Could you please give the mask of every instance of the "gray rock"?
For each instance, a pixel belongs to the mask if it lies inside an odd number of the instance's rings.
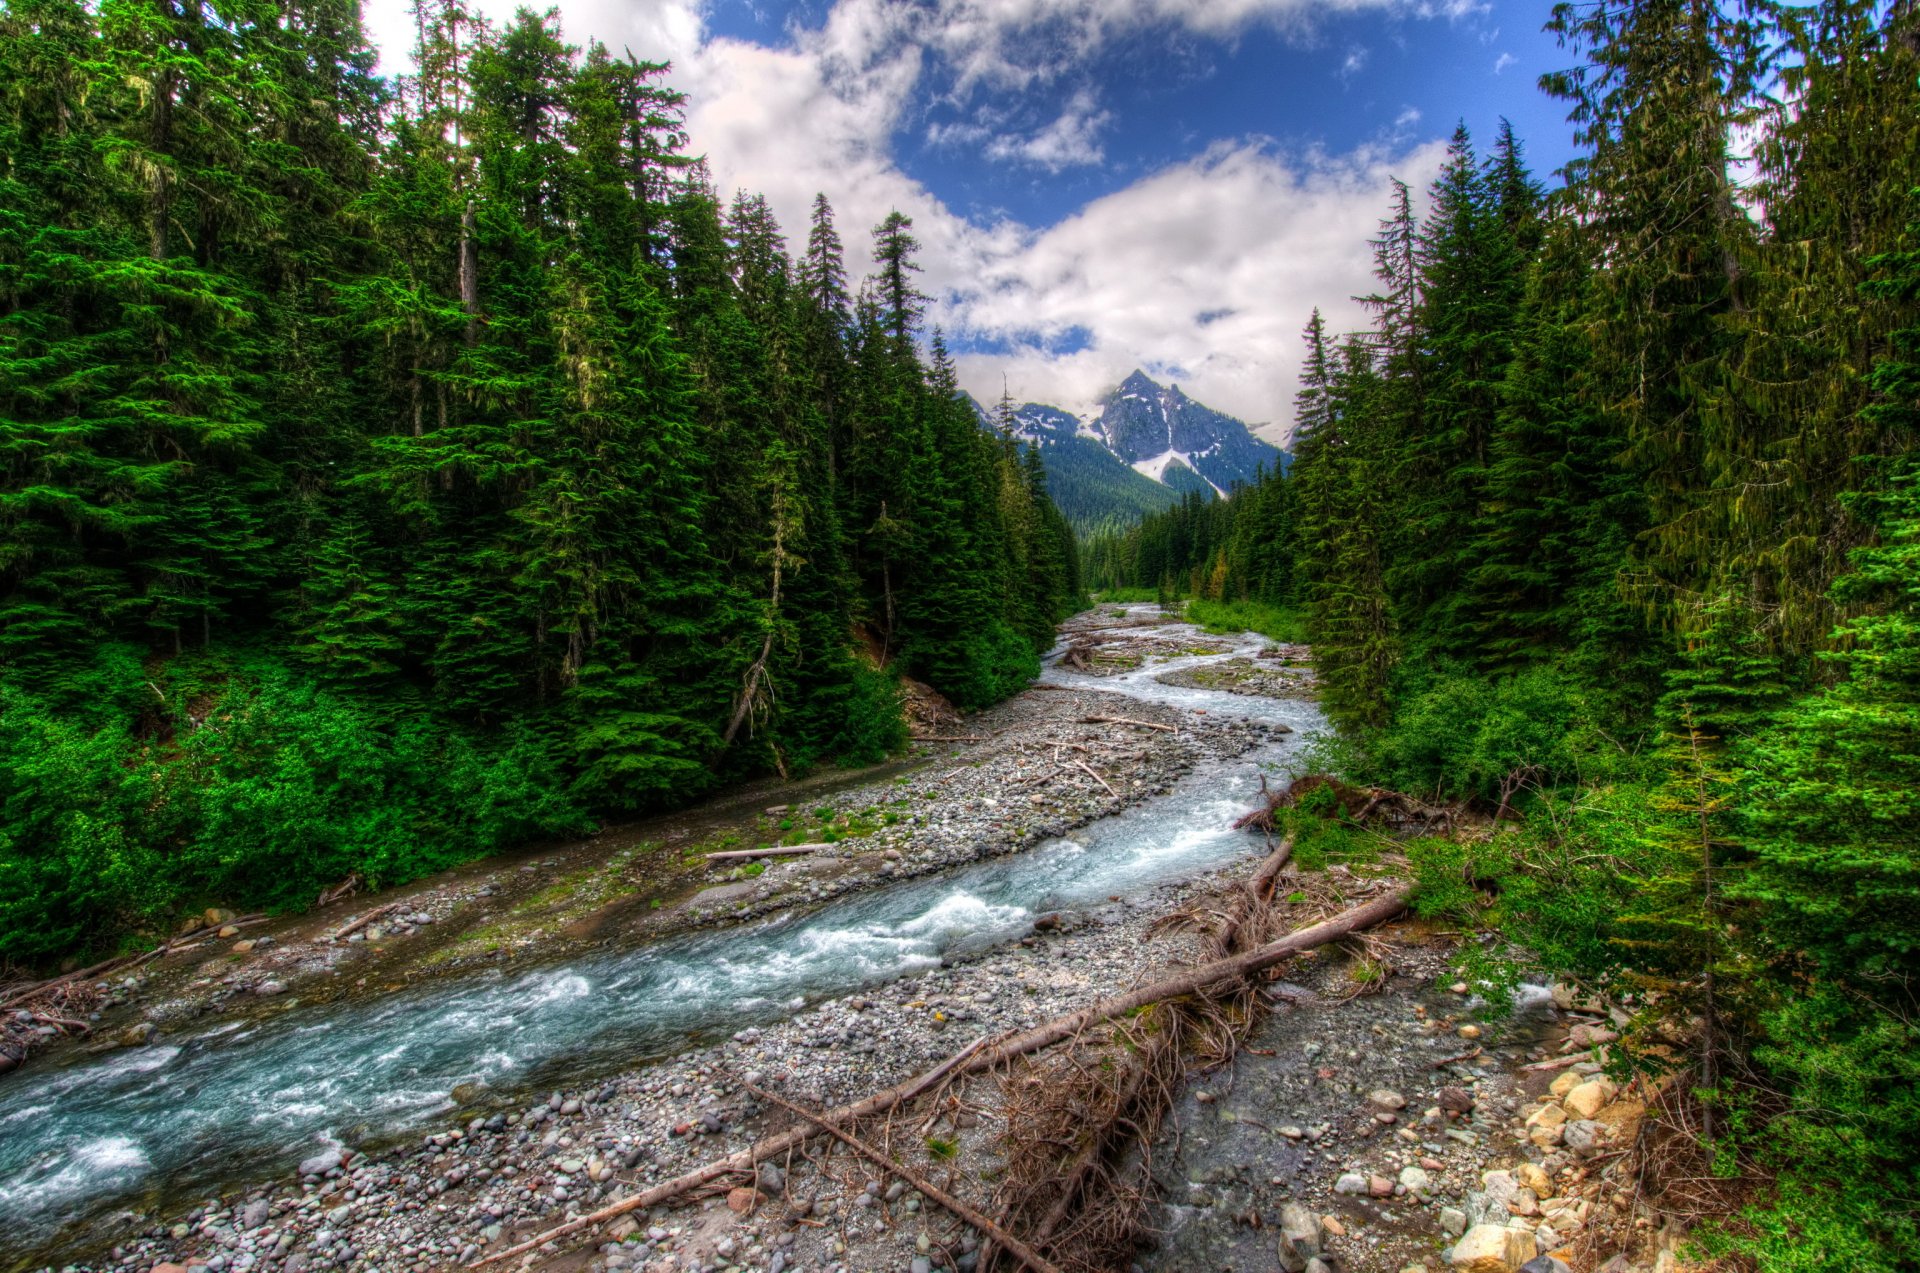
[[[1335,1193],[1358,1195],[1367,1193],[1369,1181],[1366,1175],[1354,1172],[1349,1172],[1341,1175],[1337,1180],[1334,1186]]]
[[[1441,1229],[1447,1236],[1456,1238],[1464,1234],[1468,1226],[1468,1215],[1459,1208],[1447,1207],[1440,1210],[1439,1221]]]
[[[1572,1273],[1571,1267],[1563,1261],[1552,1255],[1541,1255],[1521,1266],[1519,1273]]]
[[[298,1173],[303,1176],[322,1174],[340,1165],[343,1157],[343,1151],[335,1148],[302,1160],[298,1168]]]
[[[758,1184],[763,1192],[776,1196],[784,1191],[786,1180],[786,1173],[778,1166],[770,1162],[761,1164],[758,1175]]]
[[[282,980],[270,979],[258,983],[254,988],[254,994],[261,996],[273,996],[285,993],[287,986]]]
[[[1302,1273],[1321,1252],[1319,1218],[1298,1202],[1288,1202],[1281,1207],[1278,1253],[1281,1267],[1289,1273]]]
[[[1591,1120],[1572,1120],[1563,1125],[1563,1145],[1577,1153],[1584,1154],[1593,1152],[1607,1139],[1608,1131],[1604,1124]]]
[[[265,1199],[250,1202],[243,1210],[240,1223],[243,1229],[249,1230],[257,1228],[267,1220],[270,1212],[270,1205]]]
[[[932,1273],[932,1263],[929,1257],[923,1256],[917,1256],[910,1262],[910,1273]]]

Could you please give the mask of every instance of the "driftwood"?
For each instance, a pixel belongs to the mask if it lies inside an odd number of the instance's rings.
[[[69,984],[92,980],[103,975],[144,964],[186,946],[206,940],[219,928],[227,926],[243,927],[265,922],[269,917],[263,914],[254,914],[172,938],[153,950],[139,954],[116,957],[21,989],[0,1000],[0,1010],[7,1009]]]
[[[341,883],[329,889],[323,890],[318,896],[317,905],[323,907],[358,891],[363,884],[361,876],[356,872],[351,872]]]
[[[1023,1081],[1007,1087],[1007,1169],[995,1197],[1006,1224],[1025,1225],[1027,1244],[1071,1268],[1111,1267],[1135,1236],[1147,1194],[1133,1183],[1149,1169],[1150,1145],[1171,1106],[1190,1051],[1219,1052],[1218,1028],[1229,1021],[1229,1048],[1259,1017],[1245,982],[1188,1003],[1156,1005],[1153,1018],[1130,1018],[1114,1024],[1112,1040],[1079,1057],[1070,1046],[1049,1065],[1034,1065]],[[1216,957],[1238,954],[1263,941],[1273,917],[1269,897],[1294,848],[1291,838],[1276,847],[1250,880],[1232,890],[1224,923],[1204,938],[1203,950]],[[982,1248],[979,1270],[991,1273],[997,1252],[991,1241]],[[1057,1160],[1057,1150],[1080,1146],[1065,1163]]]
[[[1111,795],[1118,798],[1119,793],[1089,765],[1085,761],[1076,758],[1072,762],[1094,779]]]
[[[751,1093],[804,1119],[883,1169],[901,1178],[925,1196],[989,1236],[1036,1273],[1060,1273],[1054,1266],[969,1204],[945,1192],[920,1176],[844,1130],[809,1111],[753,1084],[743,1082],[742,1086]]]
[[[811,843],[792,846],[778,846],[749,850],[736,850],[715,852],[704,855],[708,861],[720,861],[807,854],[835,846],[825,843]]]
[[[729,1175],[752,1173],[760,1162],[772,1160],[820,1135],[817,1126],[808,1125],[763,1138],[749,1148],[615,1202],[502,1251],[485,1256],[468,1267],[477,1268],[518,1256],[551,1242],[635,1210],[645,1210]],[[978,1058],[990,1040],[984,1035],[935,1068],[905,1082],[856,1102],[819,1115],[817,1121],[839,1123],[887,1113],[931,1091]]]
[[[1127,718],[1095,715],[1082,718],[1080,723],[1087,724],[1103,723],[1108,724],[1121,724],[1147,728],[1172,733],[1178,733],[1176,726]]]
[[[1342,817],[1361,827],[1375,822],[1390,832],[1402,834],[1425,834],[1437,829],[1452,833],[1458,811],[1455,807],[1430,805],[1411,796],[1385,789],[1356,787],[1324,774],[1311,774],[1294,780],[1284,791],[1267,793],[1265,805],[1248,812],[1233,823],[1235,829],[1253,829],[1271,832],[1278,826],[1277,811],[1296,806],[1302,799],[1318,791],[1328,790]]]
[[[396,901],[373,908],[326,938],[321,939],[330,942],[337,942],[367,926],[376,920],[400,908],[402,902]]]
[[[1242,954],[1215,960],[993,1042],[978,1041],[929,1072],[855,1102],[814,1116],[816,1123],[840,1125],[889,1112],[920,1097],[954,1076],[989,1069],[1081,1034],[1087,1027],[1160,1001],[1196,993],[1221,984],[1246,979],[1289,958],[1390,919],[1404,910],[1410,890],[1404,885],[1375,900]],[[760,1139],[753,1146],[618,1201],[468,1265],[474,1269],[509,1259],[629,1212],[650,1208],[728,1175],[752,1172],[758,1163],[776,1157],[822,1134],[813,1124]]]

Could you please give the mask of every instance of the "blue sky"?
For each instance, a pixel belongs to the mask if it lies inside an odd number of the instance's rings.
[[[1512,120],[1544,179],[1572,153],[1563,107],[1537,91],[1537,77],[1567,60],[1541,28],[1548,4],[1481,0],[561,0],[566,34],[676,63],[674,82],[690,94],[689,126],[722,188],[764,192],[796,244],[816,189],[833,200],[854,267],[863,267],[866,230],[896,206],[915,218],[936,320],[958,353],[963,383],[982,397],[998,396],[1003,377],[1017,396],[1083,410],[1135,365],[1279,434],[1289,421],[1301,326],[1317,304],[1337,329],[1363,321],[1351,295],[1369,288],[1367,242],[1396,176],[1424,188],[1457,121],[1489,141],[1502,115]],[[404,69],[405,6],[372,3],[368,20],[391,69]],[[511,0],[478,0],[480,10],[504,18]]]

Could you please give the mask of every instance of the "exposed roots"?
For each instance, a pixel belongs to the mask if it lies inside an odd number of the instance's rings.
[[[1279,809],[1296,807],[1302,799],[1326,789],[1344,820],[1397,835],[1452,834],[1465,810],[1459,805],[1434,806],[1407,794],[1380,788],[1358,788],[1322,773],[1297,778],[1283,791],[1268,794],[1266,806],[1248,813],[1235,822],[1235,828],[1272,832],[1277,829]]]
[[[1083,1033],[1049,1054],[1028,1058],[1002,1079],[1005,1169],[992,1204],[1006,1226],[1061,1268],[1092,1273],[1125,1266],[1148,1233],[1152,1188],[1152,1148],[1188,1068],[1211,1068],[1228,1063],[1260,1020],[1265,1005],[1255,981],[1239,981],[1204,994],[1162,1001]],[[1277,848],[1253,879],[1160,922],[1154,932],[1198,932],[1203,957],[1212,961],[1253,949],[1277,937],[1289,917],[1272,900],[1291,853],[1291,840]],[[983,1251],[982,1272],[990,1273],[993,1250]]]

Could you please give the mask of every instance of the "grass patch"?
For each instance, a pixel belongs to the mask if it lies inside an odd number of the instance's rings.
[[[1099,604],[1122,604],[1154,602],[1160,600],[1161,594],[1154,588],[1118,588],[1094,593],[1092,599]]]
[[[1306,643],[1305,613],[1297,610],[1251,601],[1214,601],[1194,599],[1187,603],[1186,618],[1209,632],[1219,634],[1255,632],[1281,643]]]

